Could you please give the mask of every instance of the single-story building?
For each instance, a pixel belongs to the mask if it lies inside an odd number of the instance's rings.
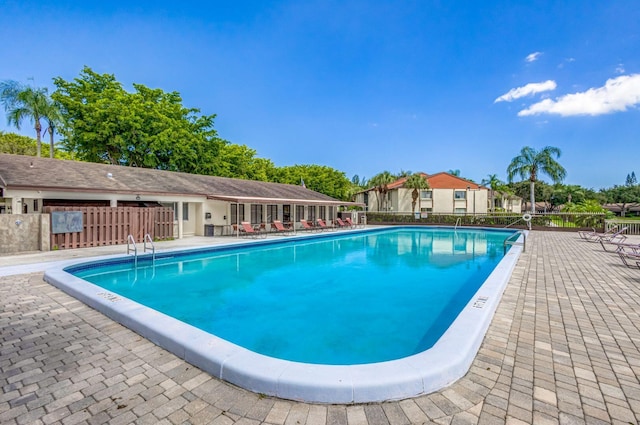
[[[193,235],[205,235],[211,228],[219,234],[229,234],[232,224],[247,220],[253,224],[270,223],[274,220],[297,223],[302,219],[314,221],[318,218],[329,220],[336,218],[338,207],[357,204],[339,200],[308,189],[302,186],[201,175],[133,167],[5,154],[0,154],[0,214],[20,214],[39,213],[48,207],[170,207],[174,210],[175,224],[174,237],[180,238]]]

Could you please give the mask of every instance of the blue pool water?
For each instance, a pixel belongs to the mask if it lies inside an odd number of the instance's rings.
[[[503,231],[461,230],[404,227],[370,232],[335,234],[331,237],[289,241],[283,239],[253,247],[237,247],[156,259],[155,265],[143,260],[135,269],[130,262],[109,265],[72,267],[68,271],[81,278],[255,352],[282,359],[307,363],[334,365],[350,365],[372,363],[402,358],[427,350],[439,339],[503,257],[503,241],[512,233]]]

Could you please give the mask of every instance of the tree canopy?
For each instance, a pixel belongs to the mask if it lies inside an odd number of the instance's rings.
[[[348,200],[351,193],[351,181],[346,177],[345,173],[327,166],[315,165],[294,165],[290,166],[280,167],[275,170],[273,181],[280,183],[293,184],[304,184],[307,188],[341,200]]]
[[[0,153],[34,156],[37,156],[37,140],[30,137],[20,135],[13,133],[7,133],[0,131]],[[54,147],[54,158],[61,159],[73,159],[73,155],[71,153],[63,151]],[[47,149],[48,145],[44,142],[43,146]]]
[[[59,77],[53,80],[57,88],[52,97],[60,105],[62,120],[61,132],[64,137],[62,143],[66,149],[77,153],[79,159],[89,161],[203,174],[216,174],[221,167],[219,154],[221,149],[227,142],[219,138],[213,126],[215,115],[200,115],[198,109],[183,107],[180,95],[176,92],[167,93],[160,89],[152,89],[140,84],[134,84],[134,93],[127,92],[113,75],[96,73],[86,66],[74,81],[67,81]]]
[[[519,156],[513,158],[507,169],[508,179],[510,183],[517,174],[523,179],[529,179],[531,189],[530,192],[531,212],[535,212],[535,184],[538,180],[540,173],[546,173],[555,183],[560,183],[566,175],[566,171],[553,157],[560,157],[561,153],[559,148],[548,146],[538,151],[528,146],[521,149]]]
[[[7,114],[7,124],[14,125],[19,131],[24,120],[30,121],[34,127],[36,134],[36,141],[37,157],[41,156],[41,149],[42,119],[46,120],[51,124],[57,121],[58,113],[58,109],[49,96],[47,88],[39,88],[21,84],[15,81],[9,80],[0,83],[0,102],[2,103]],[[51,145],[50,154],[52,158],[54,153],[53,144],[53,137],[51,137]],[[54,130],[50,125],[52,136]]]

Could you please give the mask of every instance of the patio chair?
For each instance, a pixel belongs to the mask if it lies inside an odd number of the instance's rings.
[[[597,232],[595,228],[592,228],[592,231],[578,231],[578,234],[580,238],[587,240],[601,236],[608,235],[615,233],[618,229],[619,225],[614,225],[614,226],[610,228],[610,229],[603,233],[601,233]]]
[[[628,267],[636,267],[640,268],[640,253],[636,252],[632,252],[626,251],[624,247],[617,251],[617,253],[624,264]]]
[[[348,217],[343,220],[352,228],[352,229],[358,227],[364,228],[364,224],[361,223],[357,224],[352,221],[351,218]]]
[[[312,226],[308,221],[304,219],[301,219],[299,220],[303,230],[314,231],[321,231],[321,229],[319,229],[315,226]]]
[[[271,225],[271,231],[275,233],[286,235],[287,235],[293,232],[294,230],[292,226],[283,224],[281,221],[277,220],[273,220],[272,224]]]
[[[628,238],[623,234],[629,227],[623,227],[614,233],[608,234],[600,234],[589,239],[588,240],[592,242],[600,242],[602,245],[602,242],[615,243],[622,243]]]
[[[241,227],[239,228],[240,234],[247,237],[256,238],[266,238],[266,231],[263,231],[261,225],[257,225],[254,227],[248,222],[241,222]]]
[[[316,225],[321,231],[328,230],[335,230],[337,229],[333,226],[328,226],[324,220],[320,218],[319,217],[316,221]]]
[[[334,221],[334,227],[338,229],[345,229],[351,227],[340,218],[336,218]]]
[[[623,249],[632,252],[636,254],[640,254],[640,244],[610,241],[600,240],[600,243],[604,250],[608,252],[618,252]]]

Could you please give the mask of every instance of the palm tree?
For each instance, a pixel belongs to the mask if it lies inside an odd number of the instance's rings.
[[[450,174],[457,177],[460,177],[460,170],[458,169],[452,170],[454,169],[450,169],[449,171],[448,169],[448,174]]]
[[[42,130],[41,119],[44,118],[47,107],[47,101],[48,97],[46,88],[34,88],[30,86],[24,86],[15,81],[8,80],[0,83],[0,102],[2,103],[7,114],[7,121],[9,125],[13,124],[19,131],[21,123],[24,119],[30,119],[34,126],[36,132],[37,148],[37,156],[41,157],[41,134]]]
[[[420,173],[416,173],[411,175],[410,175],[402,186],[409,189],[413,189],[412,194],[412,214],[415,213],[416,202],[419,198],[419,190],[430,188],[428,182],[424,175]]]
[[[538,179],[539,172],[546,173],[555,183],[559,183],[566,177],[566,171],[554,158],[554,156],[560,158],[561,152],[559,148],[548,146],[539,151],[527,146],[520,151],[520,155],[513,158],[507,169],[508,179],[510,183],[517,174],[523,179],[529,178],[530,185],[530,190],[531,212],[535,214],[535,183]]]
[[[54,158],[54,134],[57,128],[61,125],[62,121],[62,117],[60,109],[58,104],[54,102],[48,95],[45,99],[46,105],[44,111],[42,111],[43,117],[47,124],[47,128],[44,130],[50,135],[50,158]]]
[[[369,181],[370,186],[375,188],[375,190],[377,193],[378,211],[382,211],[382,206],[383,200],[385,196],[388,192],[388,184],[389,184],[397,180],[396,176],[395,176],[388,171],[384,171],[372,177]]]
[[[495,203],[494,199],[496,191],[501,190],[504,186],[504,182],[501,181],[496,174],[489,174],[487,179],[484,179],[481,181],[481,185],[491,188],[490,195],[490,211],[493,211],[495,208]]]

